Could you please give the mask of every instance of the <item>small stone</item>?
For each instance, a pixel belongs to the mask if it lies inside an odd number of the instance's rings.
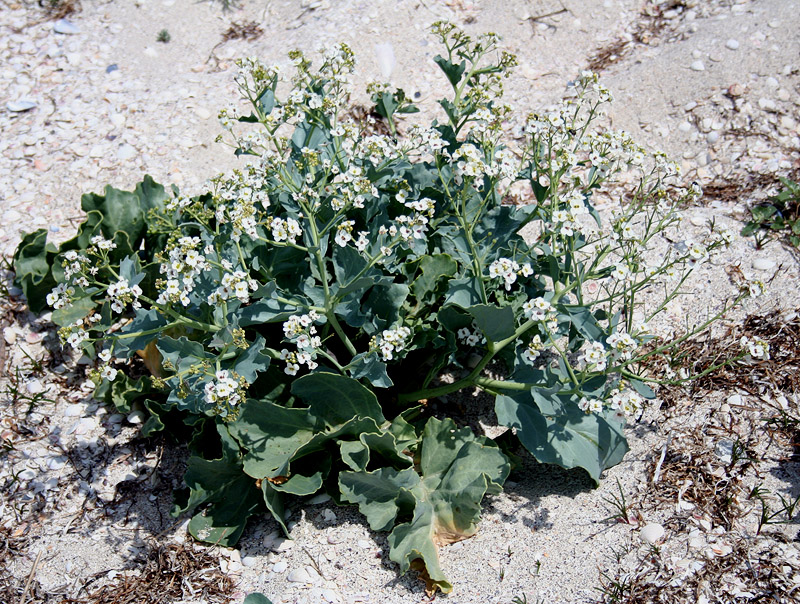
[[[252,556],[246,556],[241,559],[241,564],[245,567],[251,568],[255,566],[257,566],[256,565],[258,561],[256,557]]]
[[[151,47],[147,47],[144,51],[144,54],[149,57],[154,58],[158,57],[158,53],[155,49]]]
[[[273,549],[274,551],[283,553],[288,551],[292,549],[295,544],[293,540],[289,539],[282,539],[279,543],[278,541]]]
[[[764,271],[773,269],[776,265],[775,261],[769,258],[755,258],[752,262],[753,268]]]
[[[689,133],[692,129],[692,125],[687,121],[683,121],[678,127],[678,130],[684,133]]]
[[[726,48],[730,49],[731,50],[735,50],[739,49],[740,45],[738,41],[735,39],[728,39],[726,43]]]
[[[712,131],[707,134],[706,139],[709,144],[713,144],[717,142],[719,140],[720,136],[719,132],[717,131]]]
[[[65,456],[58,456],[52,458],[48,460],[47,467],[51,470],[57,471],[61,469],[65,466],[67,459]]]
[[[123,161],[128,160],[132,158],[137,154],[137,150],[131,145],[125,143],[118,148],[117,154],[117,158]]]
[[[121,424],[123,421],[125,417],[124,415],[117,413],[113,413],[115,414],[111,414],[108,418],[108,422],[111,424]]]
[[[742,395],[738,394],[733,394],[727,398],[727,404],[730,405],[741,405],[743,401]]]
[[[83,406],[79,404],[73,404],[67,406],[64,411],[64,417],[78,417],[82,415],[84,410]]]
[[[12,345],[16,342],[17,337],[17,333],[13,328],[9,327],[5,327],[3,330],[3,336],[7,344]]]
[[[737,83],[733,83],[728,89],[728,94],[733,97],[741,97],[744,92],[744,86]]]
[[[695,59],[699,59],[702,57],[702,53],[701,51],[696,49],[697,50],[692,51],[692,57]]]
[[[34,395],[38,394],[44,391],[44,387],[40,380],[36,379],[31,379],[33,380],[28,381],[26,385],[26,389],[29,394]]]
[[[286,571],[288,567],[288,563],[284,560],[280,560],[273,565],[271,569],[273,573],[282,573]]]
[[[775,101],[771,99],[763,97],[759,99],[758,104],[761,109],[767,111],[775,111],[777,107]]]
[[[7,109],[12,112],[24,112],[33,109],[37,107],[37,103],[33,101],[27,100],[20,100],[18,101],[9,101],[6,105]]]
[[[106,67],[106,73],[111,73],[118,70],[119,68],[117,64],[111,64]]]
[[[205,120],[209,119],[211,116],[211,112],[207,109],[203,107],[198,107],[195,109],[195,113],[200,119]]]
[[[658,542],[665,534],[665,530],[662,525],[655,523],[651,523],[642,528],[640,532],[640,536],[642,540],[652,545]]]
[[[305,568],[299,568],[291,571],[287,577],[287,581],[295,583],[311,583],[312,579],[310,575]]]
[[[705,66],[702,60],[696,60],[691,63],[690,68],[694,71],[703,71],[705,70]]]
[[[132,411],[127,417],[127,421],[132,424],[142,424],[145,418],[145,413],[139,410]]]
[[[330,494],[322,493],[311,498],[308,502],[309,505],[317,505],[326,503],[331,500]]]
[[[53,31],[56,33],[68,35],[74,35],[80,33],[80,28],[76,25],[70,21],[66,19],[60,19],[54,23],[53,27]]]

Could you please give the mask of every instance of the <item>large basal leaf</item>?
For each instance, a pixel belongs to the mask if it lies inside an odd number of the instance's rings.
[[[50,268],[56,253],[56,248],[51,244],[47,244],[47,232],[44,228],[31,233],[25,234],[22,239],[14,254],[13,263],[16,276],[15,281],[22,289],[27,299],[30,309],[35,313],[41,312],[46,306],[46,296],[56,286],[56,282],[51,273]]]
[[[477,326],[488,340],[492,342],[496,342],[511,337],[515,332],[515,318],[511,306],[499,307],[492,305],[475,305],[466,309],[473,317]]]
[[[515,429],[520,440],[539,462],[555,464],[568,469],[578,467],[585,469],[597,484],[603,470],[620,462],[628,448],[621,423],[609,414],[585,414],[570,397],[555,394],[557,388],[550,390],[533,388],[530,394],[526,392],[511,396],[497,395],[495,408],[499,423]]]
[[[292,393],[301,398],[309,407],[308,414],[327,426],[338,426],[356,417],[374,419],[379,425],[385,421],[381,408],[374,393],[354,379],[336,374],[323,372],[308,374],[295,380],[292,386]]]
[[[231,548],[238,540],[243,532],[249,517],[263,508],[263,500],[255,481],[250,477],[243,473],[241,459],[237,443],[230,435],[224,425],[217,424],[217,430],[222,446],[222,455],[219,459],[209,460],[194,456],[190,458],[184,479],[189,491],[189,496],[185,501],[177,502],[172,511],[173,517],[204,504],[208,506],[193,517],[189,524],[189,532],[197,539]]]
[[[403,469],[383,468],[371,472],[361,471],[340,473],[339,481],[343,499],[358,504],[374,530],[388,530],[400,516],[412,516],[411,521],[398,524],[389,536],[390,559],[398,563],[403,573],[412,568],[418,570],[430,593],[438,589],[446,593],[453,589],[439,566],[438,547],[474,536],[480,516],[480,503],[485,493],[498,493],[511,468],[506,458],[490,439],[474,436],[468,428],[457,429],[452,420],[431,418],[423,431],[419,453],[419,473],[412,468]]]

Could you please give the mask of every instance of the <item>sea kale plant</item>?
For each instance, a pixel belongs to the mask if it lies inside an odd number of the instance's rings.
[[[497,35],[469,36],[447,22],[431,28],[445,49],[435,59],[453,90],[433,124],[397,127],[397,114],[417,111],[402,91],[375,84],[368,91],[393,135],[383,135],[348,116],[353,54],[343,43],[325,53],[317,70],[302,52],[292,51],[291,90],[284,91],[279,69],[251,59],[241,61],[237,83],[249,110],[225,110],[219,115],[246,167],[213,179],[206,193],[189,198],[146,179],[131,193],[112,189],[82,197],[86,218],[76,237],[56,249],[41,231],[26,235],[15,256],[16,275],[34,311],[49,304],[62,341],[95,360],[96,396],[126,411],[136,406],[150,411],[144,434],[164,429],[188,435],[192,456],[173,513],[195,512],[188,529],[198,540],[234,546],[251,516],[268,510],[285,531],[285,498],[328,492],[336,502],[356,503],[374,530],[389,531],[390,558],[404,571],[417,569],[430,590],[452,589],[438,563],[437,548],[475,534],[483,495],[499,492],[511,469],[506,447],[520,442],[540,462],[585,470],[594,481],[628,450],[622,428],[653,394],[642,362],[672,345],[656,338],[647,325],[679,294],[689,272],[727,242],[727,233],[711,228],[706,241],[681,241],[675,204],[700,192],[673,187],[675,167],[660,154],[648,154],[625,134],[596,128],[596,119],[610,95],[591,72],[579,75],[557,111],[527,116],[522,143],[506,135],[512,109],[502,103],[503,82],[515,64],[514,56],[499,51]],[[478,388],[492,396],[504,447],[447,416],[449,395]],[[595,194],[618,181],[622,173],[637,175],[604,222],[595,207]],[[684,337],[703,329],[760,284],[752,284]],[[511,186],[528,187],[529,202],[509,203]],[[655,256],[647,253],[667,235],[672,242]]]

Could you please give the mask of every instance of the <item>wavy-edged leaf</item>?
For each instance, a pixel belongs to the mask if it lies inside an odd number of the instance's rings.
[[[328,426],[339,426],[356,417],[373,418],[379,425],[385,421],[381,408],[374,393],[354,379],[336,374],[323,372],[306,374],[292,383],[292,393],[301,398],[309,407],[308,413],[314,418]]]
[[[621,424],[609,414],[585,414],[571,398],[556,394],[557,388],[549,390],[533,388],[530,393],[521,393],[513,396],[497,395],[495,408],[499,423],[516,429],[517,437],[539,462],[555,464],[568,469],[578,467],[585,469],[597,484],[603,470],[620,462],[628,448]]]
[[[387,530],[400,515],[407,516],[413,511],[412,521],[396,525],[389,537],[390,559],[398,563],[402,572],[412,569],[419,570],[429,592],[437,590],[448,592],[453,589],[439,566],[438,547],[475,535],[480,515],[480,503],[485,493],[498,493],[511,468],[506,458],[493,442],[483,437],[475,437],[468,428],[457,429],[453,421],[430,418],[424,428],[419,453],[419,474],[412,468],[403,469],[383,468],[373,471],[340,472],[339,481],[343,499],[358,504],[374,530]]]

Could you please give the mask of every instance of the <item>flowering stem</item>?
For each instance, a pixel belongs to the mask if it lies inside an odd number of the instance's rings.
[[[319,245],[320,237],[316,222],[316,217],[304,203],[303,205],[304,211],[308,217],[308,222],[311,229],[312,240],[314,245],[310,249],[313,253],[317,262],[325,298],[325,305],[324,312],[329,322],[351,355],[355,356],[358,352],[343,330],[336,317],[333,305],[334,300],[331,295],[328,283],[328,275],[325,260],[321,254]]]

